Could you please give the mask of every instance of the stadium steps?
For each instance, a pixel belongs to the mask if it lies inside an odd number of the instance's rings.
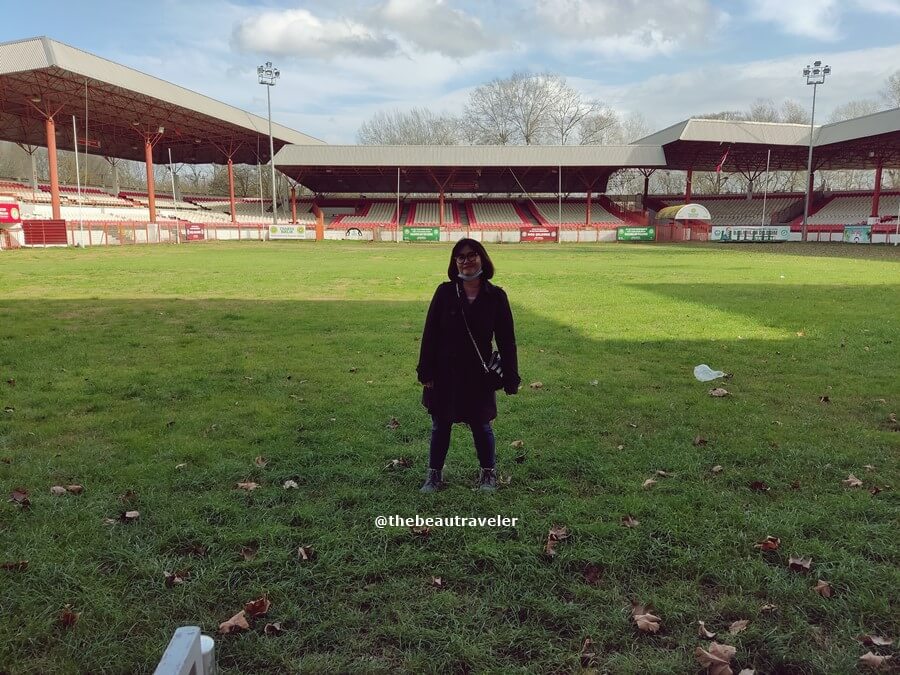
[[[470,225],[468,210],[464,204],[459,204],[458,211],[458,215],[460,223],[463,229],[468,229]]]
[[[531,208],[530,202],[517,202],[517,205],[521,214],[527,221],[529,225],[539,227],[543,226],[535,216]]]
[[[401,227],[410,223],[408,221],[411,208],[411,202],[403,202],[401,205],[401,212],[400,217],[398,222]]]

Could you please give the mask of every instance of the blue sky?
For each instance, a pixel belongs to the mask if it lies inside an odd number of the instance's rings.
[[[550,71],[563,75],[576,87],[624,114],[639,112],[653,131],[698,113],[748,108],[756,98],[795,99],[808,106],[811,93],[800,73],[803,67],[817,58],[832,66],[834,72],[819,93],[816,121],[824,120],[834,107],[853,99],[876,99],[886,77],[900,67],[900,0],[456,0],[408,0],[255,2],[200,0],[40,2],[5,3],[2,41],[45,35],[256,113],[265,114],[265,95],[255,76],[256,65],[272,59],[283,74],[273,93],[273,117],[279,122],[332,143],[353,143],[358,125],[378,110],[424,106],[440,112],[459,113],[472,87],[517,70]]]

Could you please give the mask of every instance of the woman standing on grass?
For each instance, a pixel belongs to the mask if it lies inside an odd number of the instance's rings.
[[[516,394],[520,383],[513,319],[506,292],[489,282],[494,274],[494,266],[482,244],[475,240],[464,237],[456,243],[451,253],[448,271],[449,281],[439,285],[435,292],[426,317],[417,369],[419,381],[424,385],[422,402],[432,417],[428,473],[421,492],[433,492],[442,486],[441,474],[449,447],[452,423],[464,423],[470,426],[480,466],[479,490],[490,491],[496,490],[495,459],[495,441],[491,423],[497,414],[495,389],[487,369],[491,362],[492,338],[496,339],[502,365],[502,387],[508,395]]]

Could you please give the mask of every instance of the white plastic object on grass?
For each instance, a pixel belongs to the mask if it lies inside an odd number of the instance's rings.
[[[718,378],[724,377],[726,372],[713,370],[706,364],[701,364],[694,367],[694,377],[699,381],[704,382],[711,381]]]

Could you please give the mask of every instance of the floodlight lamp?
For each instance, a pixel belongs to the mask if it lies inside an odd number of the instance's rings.
[[[41,102],[41,96],[37,94],[30,96],[30,101],[34,103],[38,103]]]
[[[165,127],[161,125],[161,126],[158,127],[158,133],[162,134],[165,130]]]
[[[137,120],[136,120],[132,122],[133,127],[134,126],[139,126],[140,124],[141,123]]]

